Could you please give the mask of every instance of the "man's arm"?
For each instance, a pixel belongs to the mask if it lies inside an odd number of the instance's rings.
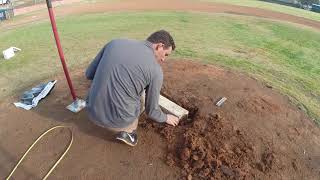
[[[86,76],[88,80],[93,80],[96,71],[102,57],[106,46],[104,46],[97,55],[94,59],[89,66],[86,71]]]
[[[162,85],[163,81],[163,77],[162,73],[156,73],[156,75],[151,79],[151,83],[149,85],[146,89],[146,102],[145,104],[146,112],[149,118],[158,122],[165,122],[167,121],[167,117],[165,113],[164,114],[160,108],[159,104],[159,100],[160,92]]]

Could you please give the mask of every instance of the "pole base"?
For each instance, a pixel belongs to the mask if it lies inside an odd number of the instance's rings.
[[[86,107],[86,101],[85,101],[81,99],[76,99],[74,102],[66,107],[67,109],[75,113],[79,112],[80,111],[84,108]]]

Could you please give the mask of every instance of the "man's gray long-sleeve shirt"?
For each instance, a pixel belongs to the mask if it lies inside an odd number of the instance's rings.
[[[141,41],[121,39],[117,39],[110,42],[100,51],[88,68],[86,72],[86,77],[91,80],[93,80],[89,91],[87,102],[87,109],[90,117],[99,124],[113,128],[122,128],[131,124],[140,114],[140,110],[141,104],[140,99],[143,91],[146,90],[145,110],[150,118],[158,122],[165,122],[167,117],[161,110],[158,103],[161,88],[163,80],[163,72],[154,55],[151,42],[145,41]]]

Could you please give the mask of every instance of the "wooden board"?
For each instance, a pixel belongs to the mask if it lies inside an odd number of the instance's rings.
[[[173,102],[166,98],[161,95],[160,94],[159,103],[160,107],[165,111],[176,116],[180,119],[187,118],[189,111],[185,109]]]

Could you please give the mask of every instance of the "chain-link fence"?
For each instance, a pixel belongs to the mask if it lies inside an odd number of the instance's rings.
[[[45,3],[45,0],[12,0],[12,1],[14,8],[18,8],[23,7],[30,6],[38,4]]]

